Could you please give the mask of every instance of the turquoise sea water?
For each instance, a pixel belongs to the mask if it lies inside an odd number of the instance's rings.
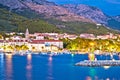
[[[27,55],[4,55],[0,54],[0,80],[120,80],[120,67],[85,67],[75,66],[74,64],[82,60],[86,60],[88,59],[87,55],[79,55],[77,54],[72,56],[71,54],[53,55],[54,56],[44,55],[37,54]],[[110,59],[110,58],[109,54],[108,56],[103,55],[99,56],[98,54],[97,59]],[[119,59],[119,56],[114,56],[114,59]]]

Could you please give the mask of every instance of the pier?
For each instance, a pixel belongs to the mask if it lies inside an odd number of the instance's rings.
[[[84,60],[86,61],[81,61],[75,64],[77,66],[84,66],[93,67],[106,66],[120,66],[120,60],[100,60],[96,61]]]

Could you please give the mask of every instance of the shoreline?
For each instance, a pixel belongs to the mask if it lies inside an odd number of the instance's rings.
[[[26,50],[28,51],[0,51],[0,53],[9,54],[14,54],[12,55],[17,54],[84,54],[82,55],[86,54],[88,55],[89,54],[91,53],[87,52],[77,52],[63,51],[32,51]],[[96,55],[94,56],[99,55],[111,55],[109,56],[114,55],[120,55],[120,53],[112,53],[112,54],[108,52],[107,53],[97,54],[93,53]]]

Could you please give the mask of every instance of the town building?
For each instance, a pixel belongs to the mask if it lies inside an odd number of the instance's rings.
[[[84,34],[80,34],[80,38],[93,39],[95,39],[95,35],[94,34],[82,33]]]

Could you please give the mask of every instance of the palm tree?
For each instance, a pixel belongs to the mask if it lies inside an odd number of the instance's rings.
[[[41,47],[42,51],[44,51],[44,46]]]
[[[27,45],[21,45],[21,50],[28,50],[29,49]]]
[[[33,45],[32,47],[32,51],[35,51],[36,49]]]
[[[9,51],[13,51],[14,50],[14,46],[9,45],[8,47],[7,45],[7,50]]]
[[[21,47],[19,45],[15,45],[15,49],[18,51],[20,51]]]

